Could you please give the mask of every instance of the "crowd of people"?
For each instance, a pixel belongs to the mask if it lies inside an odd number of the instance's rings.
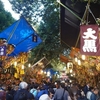
[[[88,83],[84,86],[82,86],[78,84],[74,83],[70,83],[67,81],[62,81],[58,80],[60,81],[50,82],[52,81],[46,82],[48,81],[44,80],[40,83],[39,83],[34,82],[28,83],[24,81],[19,82],[19,84],[14,83],[10,85],[0,84],[0,100],[100,100],[100,95],[98,87],[94,86],[96,87],[89,86],[91,85]]]

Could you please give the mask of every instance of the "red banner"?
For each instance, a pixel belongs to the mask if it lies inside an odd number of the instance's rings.
[[[82,25],[80,28],[80,32],[81,36],[80,41],[81,42],[80,45],[81,43],[80,50],[81,54],[95,56],[100,56],[100,50],[99,35],[99,29],[98,25]]]

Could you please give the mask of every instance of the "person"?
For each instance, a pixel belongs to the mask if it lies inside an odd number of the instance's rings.
[[[2,85],[0,87],[0,100],[5,100],[6,98],[6,87]]]
[[[38,89],[38,84],[36,83],[32,85],[30,90],[30,94],[31,92],[34,96],[36,98],[38,92],[37,87]]]
[[[39,100],[39,99],[43,94],[44,96],[46,95],[47,98],[47,95],[48,95],[48,89],[47,88],[45,88],[43,84],[41,84],[39,85],[39,89],[36,98],[34,99]],[[44,95],[44,94],[46,94]]]
[[[54,96],[55,92],[53,88],[49,88],[49,93],[48,93],[51,100],[54,100]]]
[[[85,94],[86,95],[89,90],[90,86],[90,83],[88,83],[84,86],[83,90]]]
[[[6,100],[13,100],[14,94],[13,90],[12,92],[12,87],[8,86],[6,96]]]
[[[69,92],[64,89],[65,84],[60,82],[61,81],[57,81],[57,85],[56,83],[57,88],[54,95],[54,100],[68,100],[69,93],[67,93]]]
[[[48,94],[46,94],[46,93],[41,95],[39,99],[40,100],[55,100],[53,98],[54,92],[53,88],[49,88],[48,90]]]
[[[22,81],[19,85],[19,89],[14,96],[14,100],[25,100],[29,99],[30,100],[34,100],[34,95],[33,97],[32,92],[31,94],[28,90],[28,84],[26,82]]]
[[[87,99],[90,100],[91,95],[94,89],[95,88],[91,87],[90,88],[86,95]]]
[[[90,100],[97,100],[98,94],[98,90],[99,92],[98,88],[94,88],[94,90],[91,95],[90,98]]]

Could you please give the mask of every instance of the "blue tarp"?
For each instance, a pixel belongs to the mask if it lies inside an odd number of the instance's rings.
[[[14,56],[18,55],[20,52],[27,52],[39,45],[42,41],[35,31],[32,27],[27,21],[24,17],[21,17],[19,20],[12,24],[12,25],[2,32],[1,31],[0,38],[4,38],[6,39],[8,44],[12,44],[15,45],[15,48],[11,55]],[[33,35],[37,36],[37,42],[33,42],[32,39]]]

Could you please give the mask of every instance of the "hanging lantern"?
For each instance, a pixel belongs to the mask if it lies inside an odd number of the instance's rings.
[[[13,52],[15,48],[16,47],[12,44],[8,44],[7,47],[6,53],[9,54]]]
[[[69,69],[73,69],[73,63],[72,62],[68,62],[67,65],[68,70]]]
[[[81,63],[81,60],[78,60],[78,64],[80,67]]]
[[[22,69],[24,70],[24,65],[22,65],[21,68]]]
[[[85,60],[87,58],[85,57],[87,56],[83,55],[81,56],[82,60]]]

